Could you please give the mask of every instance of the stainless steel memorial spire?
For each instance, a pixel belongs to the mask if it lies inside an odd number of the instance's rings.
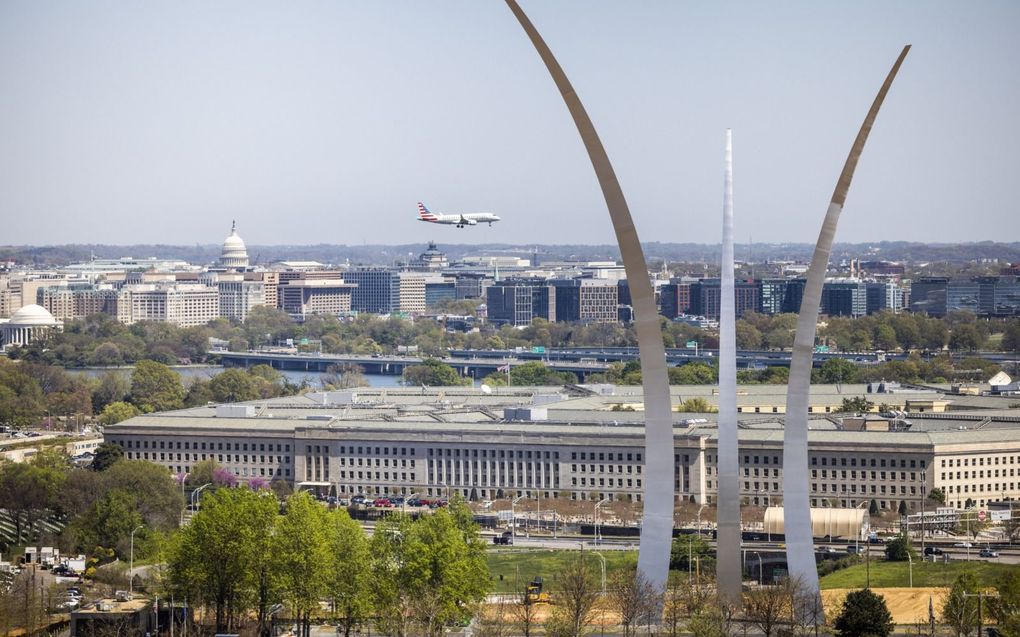
[[[735,307],[734,274],[732,158],[732,133],[728,128],[725,137],[723,217],[722,234],[720,303],[718,456],[717,539],[717,584],[719,593],[727,602],[740,603],[742,578],[740,555],[741,542],[736,385]]]
[[[641,367],[645,410],[645,457],[644,504],[638,568],[646,581],[660,591],[664,591],[668,572],[673,523],[674,447],[670,398],[664,346],[654,295],[642,247],[621,187],[601,141],[577,94],[549,48],[515,0],[505,1],[524,29],[548,70],[572,117],[587,151],[603,193],[615,232],[632,296]]]
[[[860,129],[841,173],[824,219],[808,272],[797,324],[789,378],[784,438],[783,475],[784,517],[788,571],[791,577],[799,580],[806,594],[818,597],[819,588],[810,521],[808,449],[807,443],[808,423],[808,398],[817,321],[822,288],[838,220],[843,207],[856,166],[883,101],[910,47],[906,45],[883,83]]]

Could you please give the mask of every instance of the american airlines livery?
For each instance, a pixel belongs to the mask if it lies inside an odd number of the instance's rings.
[[[422,202],[418,202],[419,220],[424,222],[453,225],[459,228],[467,226],[476,226],[479,222],[488,223],[491,227],[492,223],[502,220],[499,216],[489,213],[437,214],[429,211]]]

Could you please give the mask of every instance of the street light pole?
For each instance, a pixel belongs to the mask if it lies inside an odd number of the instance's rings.
[[[140,525],[130,532],[130,549],[129,580],[129,596],[133,595],[133,563],[134,541],[134,535],[137,530],[144,528],[144,525]]]
[[[522,495],[515,498],[511,500],[511,532],[514,543],[516,540],[516,520],[515,507],[518,501],[523,500],[526,496]]]
[[[759,586],[763,586],[763,579],[764,575],[763,568],[763,561],[761,556],[759,552],[755,551],[754,553],[759,561]]]
[[[199,496],[202,490],[212,485],[212,483],[205,483],[193,491],[191,495],[191,505],[193,510],[197,511],[198,508],[200,508],[200,500]]]
[[[908,561],[909,583],[909,587],[912,588],[912,560],[909,549],[907,552]]]
[[[594,509],[594,519],[595,545],[598,546],[600,537],[599,520],[599,510],[602,505],[610,501],[608,498],[604,498],[595,504]]]

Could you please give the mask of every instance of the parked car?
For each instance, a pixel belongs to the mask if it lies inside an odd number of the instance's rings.
[[[493,544],[500,545],[513,545],[513,531],[508,530],[499,535],[493,537]]]
[[[373,506],[378,507],[392,507],[393,505],[389,499],[385,498],[378,498],[373,501]]]
[[[863,553],[865,549],[861,549],[859,546],[853,545],[848,545],[846,549],[847,554],[854,554]]]
[[[351,503],[360,505],[365,504],[366,500],[366,496],[360,494],[352,497],[351,499]]]
[[[985,548],[980,550],[980,557],[991,558],[995,558],[999,557],[999,553],[989,548]]]
[[[931,546],[927,546],[924,550],[924,556],[940,556],[944,554],[943,550],[937,547]]]

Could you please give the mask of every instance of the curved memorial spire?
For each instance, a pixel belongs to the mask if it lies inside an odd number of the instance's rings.
[[[789,378],[784,438],[783,475],[784,521],[788,570],[791,577],[799,580],[806,593],[817,598],[819,589],[810,519],[808,449],[808,399],[818,313],[824,279],[839,217],[858,161],[883,101],[910,48],[907,44],[903,49],[881,87],[861,127],[840,175],[823,223],[808,271],[797,324]]]
[[[664,346],[653,292],[642,247],[620,185],[605,150],[591,121],[570,82],[545,42],[515,0],[505,0],[508,6],[521,24],[551,75],[572,117],[587,151],[606,201],[622,257],[632,297],[642,374],[645,413],[645,451],[644,502],[638,569],[648,582],[659,590],[664,592],[668,571],[673,523],[674,446],[670,398]]]
[[[721,261],[719,365],[719,407],[717,457],[718,478],[717,503],[717,584],[720,595],[730,603],[740,603],[742,576],[740,556],[741,533],[740,520],[740,501],[738,467],[738,441],[736,389],[735,300],[734,267],[732,157],[732,132],[727,128],[725,136],[723,217]]]

